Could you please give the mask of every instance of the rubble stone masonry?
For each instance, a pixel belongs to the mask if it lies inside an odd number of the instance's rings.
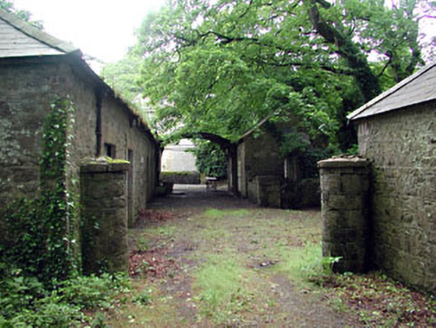
[[[436,100],[427,103],[375,116],[358,121],[358,130],[360,155],[370,160],[373,168],[372,218],[373,240],[372,259],[375,266],[384,270],[394,277],[416,287],[433,292],[436,292]]]

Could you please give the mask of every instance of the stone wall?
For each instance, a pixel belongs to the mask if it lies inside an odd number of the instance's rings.
[[[370,233],[370,227],[368,211],[369,199],[369,178],[368,161],[360,158],[335,158],[321,161],[318,163],[320,170],[323,228],[323,257],[341,257],[340,261],[335,263],[334,270],[340,272],[365,272],[368,268]]]
[[[284,163],[280,156],[278,143],[271,133],[265,133],[256,138],[251,134],[244,138],[238,148],[238,185],[239,191],[242,197],[246,197],[250,200],[259,204],[269,204],[274,207],[280,207],[280,182],[284,174]],[[268,176],[271,182],[264,178]],[[271,190],[271,195],[266,191]]]
[[[39,180],[39,167],[43,126],[45,117],[51,110],[51,102],[58,96],[65,96],[69,83],[67,76],[71,73],[69,67],[63,63],[57,63],[46,60],[41,60],[37,62],[30,60],[1,59],[0,64],[0,191],[0,208],[12,200],[21,197],[33,197],[38,194]]]
[[[195,171],[189,172],[171,172],[165,171],[160,173],[160,179],[162,182],[174,184],[200,184],[201,180],[200,173]]]
[[[156,178],[157,174],[155,165],[157,155],[155,142],[151,134],[145,130],[144,126],[134,117],[124,105],[112,97],[106,97],[103,102],[102,109],[102,133],[101,154],[106,156],[105,149],[105,145],[111,145],[115,147],[115,154],[114,158],[130,160],[132,164],[132,168],[130,180],[131,188],[134,192],[131,192],[132,202],[129,211],[129,226],[133,226],[133,221],[139,210],[145,208],[147,202],[153,197],[156,184]]]
[[[178,144],[165,146],[162,156],[162,171],[174,172],[178,172],[197,171],[196,162],[196,158],[194,153],[187,151],[194,149],[195,145],[191,141],[186,139],[182,139]]]
[[[69,143],[68,150],[66,183],[72,201],[80,201],[80,166],[83,160],[96,157],[99,153],[103,156],[105,144],[112,144],[118,148],[117,158],[132,159],[133,174],[129,178],[130,191],[128,197],[130,219],[131,225],[138,210],[144,208],[153,195],[156,183],[158,152],[153,136],[120,99],[114,98],[111,92],[97,77],[92,75],[77,59],[61,56],[53,57],[0,59],[0,135],[0,210],[7,204],[18,198],[24,197],[31,198],[38,196],[40,181],[39,165],[41,157],[41,145],[44,121],[51,108],[51,103],[58,98],[64,99],[69,98],[73,104],[74,112],[69,113],[67,138]],[[101,102],[101,146],[98,150],[98,106]]]
[[[96,160],[81,167],[81,180],[82,234],[82,248],[83,270],[85,274],[98,273],[102,271],[115,272],[128,272],[129,260],[128,256],[127,225],[127,173],[131,164],[100,161]]]
[[[422,105],[399,110],[358,121],[359,150],[361,155],[371,160],[373,165],[373,193],[372,197],[373,207],[372,217],[373,223],[373,259],[376,266],[386,271],[392,276],[417,287],[436,292],[436,284],[436,147],[436,101]]]
[[[310,178],[308,179],[302,179],[297,181],[289,179],[285,179],[282,185],[282,207],[291,209],[314,208],[321,208],[320,183],[320,178]]]
[[[44,119],[51,109],[50,105],[54,99],[69,97],[74,105],[74,113],[70,113],[68,134],[70,145],[69,150],[68,175],[69,179],[78,182],[80,162],[85,158],[91,158],[97,156],[97,95],[101,90],[101,83],[83,73],[80,68],[72,69],[71,63],[65,58],[17,59],[0,59],[0,66],[0,141],[0,207],[12,199],[23,196],[32,197],[37,193],[39,182],[39,165],[41,150],[41,142]],[[104,143],[116,145],[117,151],[117,158],[128,159],[129,149],[133,154],[135,202],[135,210],[145,207],[146,201],[152,198],[156,181],[156,145],[152,136],[135,118],[123,103],[106,92],[102,104],[102,136],[100,154],[104,156]],[[78,190],[78,183],[74,189]]]
[[[248,199],[252,202],[257,204],[261,206],[267,207],[280,208],[281,204],[280,185],[281,187],[281,178],[277,176],[256,176],[253,180],[248,183]]]
[[[245,150],[246,144],[247,143],[243,142],[237,146],[237,171],[238,187],[238,191],[241,197],[246,198],[248,197],[248,180],[246,179],[245,160]],[[233,164],[229,160],[230,163],[229,167]]]

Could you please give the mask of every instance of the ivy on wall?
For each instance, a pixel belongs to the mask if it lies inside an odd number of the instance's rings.
[[[71,138],[67,135],[68,125],[71,121],[74,111],[71,100],[67,99],[58,99],[52,102],[50,113],[45,117],[40,166],[40,196],[32,200],[24,199],[16,201],[7,208],[2,219],[6,227],[6,233],[0,246],[0,260],[20,268],[24,274],[37,277],[41,281],[49,285],[53,280],[61,280],[67,278],[74,270],[76,266],[72,254],[72,246],[75,242],[70,236],[74,235],[71,228],[75,224],[71,223],[77,216],[74,212],[74,196],[69,193],[66,186],[66,166]]]

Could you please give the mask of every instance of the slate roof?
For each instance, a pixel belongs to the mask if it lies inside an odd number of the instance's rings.
[[[353,120],[364,118],[403,108],[436,99],[436,62],[424,67],[414,74],[410,76],[393,87],[367,103],[347,116],[348,119]]]
[[[53,55],[63,55],[76,52],[80,53],[79,49],[42,31],[19,19],[5,11],[0,9],[0,58],[36,56]]]

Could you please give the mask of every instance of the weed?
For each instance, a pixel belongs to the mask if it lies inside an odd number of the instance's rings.
[[[151,290],[143,290],[137,295],[133,298],[133,302],[136,304],[143,306],[145,306],[151,304],[152,297],[151,296]]]
[[[110,327],[105,323],[106,319],[106,318],[104,314],[100,312],[98,312],[95,316],[93,320],[91,322],[90,328],[105,328]]]
[[[333,264],[340,262],[341,257],[327,257],[317,256],[311,260],[308,265],[301,268],[308,280],[317,284],[321,284],[324,278],[329,277],[333,274]]]
[[[166,224],[166,225],[155,227],[157,228],[151,228],[147,230],[148,234],[156,236],[157,235],[168,237],[173,236],[176,230],[176,227],[173,225]]]
[[[320,257],[321,257],[321,244],[314,244],[310,243],[305,245],[302,247],[281,247],[279,250],[279,255],[281,258],[281,260],[277,267],[280,272],[286,273],[289,278],[296,283],[303,284],[303,285],[307,283],[307,273],[310,269],[305,269],[308,267],[308,263],[311,263]]]
[[[148,249],[148,241],[144,235],[140,235],[136,238],[135,243],[136,241],[136,247],[139,252],[146,252]]]
[[[79,276],[59,283],[53,282],[54,290],[46,290],[37,279],[22,276],[20,270],[13,269],[0,282],[0,327],[52,327],[67,328],[88,321],[88,317],[81,311],[111,307],[115,295],[130,290],[127,278],[123,276],[111,276],[107,274],[97,277],[93,276],[89,277]],[[99,324],[94,327],[105,327]]]
[[[249,292],[247,285],[247,281],[250,274],[247,269],[240,265],[240,261],[233,257],[229,257],[227,253],[218,255],[210,255],[206,264],[196,272],[196,277],[195,288],[198,289],[199,296],[193,299],[199,302],[199,309],[202,316],[209,317],[217,323],[223,323],[231,316],[240,312],[249,307],[253,294]]]

